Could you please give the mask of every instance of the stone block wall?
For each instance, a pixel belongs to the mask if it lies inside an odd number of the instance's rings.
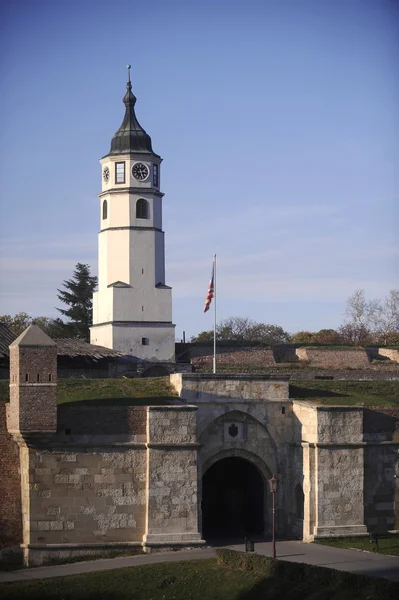
[[[0,549],[18,547],[22,540],[21,494],[21,482],[19,462],[19,449],[18,445],[7,430],[6,423],[6,409],[7,405],[0,403]]]
[[[146,443],[146,422],[147,416],[146,407],[141,407],[118,405],[98,405],[90,403],[84,406],[80,403],[58,404],[58,432],[57,439],[64,444],[102,444],[112,442],[121,442]]]
[[[370,365],[366,350],[361,349],[357,350],[339,350],[327,349],[305,348],[301,347],[296,349],[296,354],[299,360],[308,361],[312,367],[332,369],[348,368],[359,369],[368,368]]]
[[[141,542],[145,529],[146,503],[146,449],[111,449],[85,450],[73,448],[69,451],[43,450],[26,448],[26,469],[23,474],[23,489],[27,495],[26,504],[29,521],[25,528],[25,544],[39,545],[56,544],[105,544],[111,542]]]
[[[229,348],[222,347],[217,350],[217,362],[219,365],[240,366],[263,367],[276,366],[274,355],[272,350],[268,348],[257,347]],[[211,367],[213,363],[213,348],[203,349],[200,356],[193,356],[192,361],[193,366],[198,367]]]
[[[76,406],[72,404],[58,406],[58,430],[56,434],[44,437],[41,433],[30,434],[26,441],[20,433],[16,436],[20,445],[21,489],[23,524],[23,546],[26,565],[39,564],[50,557],[68,557],[83,554],[85,548],[91,553],[134,545],[146,547],[178,544],[189,545],[201,542],[198,526],[197,491],[197,443],[195,407],[182,405],[172,406]]]
[[[233,399],[251,400],[285,400],[289,397],[288,382],[279,378],[276,380],[269,376],[227,375],[212,375],[202,374],[198,375],[184,374],[171,374],[170,381],[175,388],[180,397],[189,402],[195,403],[206,402],[221,402]]]
[[[198,527],[197,453],[198,449],[196,430],[196,406],[191,406],[148,407],[147,436],[148,443],[147,466],[148,488],[147,529],[144,539],[144,546],[161,546],[167,544],[183,544],[187,545],[201,543]]]
[[[392,361],[396,363],[399,363],[399,349],[379,348],[378,350],[378,354],[383,357],[385,357]]]
[[[364,439],[367,444],[365,448],[364,472],[365,484],[365,521],[369,530],[381,533],[391,530],[399,530],[399,407],[391,407],[387,408],[364,409]]]
[[[399,531],[399,465],[398,444],[394,445],[377,445],[371,444],[365,447],[364,456],[365,456],[364,465],[365,493],[364,504],[365,522],[369,531],[374,531],[383,534],[391,530]]]

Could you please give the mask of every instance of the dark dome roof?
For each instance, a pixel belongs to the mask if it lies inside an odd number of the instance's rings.
[[[154,154],[152,147],[151,138],[141,126],[136,118],[134,107],[136,102],[136,98],[132,92],[132,87],[129,75],[129,80],[127,83],[127,91],[123,99],[126,109],[125,115],[121,125],[112,138],[110,151],[107,155],[113,155],[133,153],[150,153]]]

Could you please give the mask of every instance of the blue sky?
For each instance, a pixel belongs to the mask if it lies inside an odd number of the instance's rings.
[[[370,297],[380,297],[398,285],[399,125],[398,121],[399,3],[394,0],[307,0],[185,1],[87,0],[63,2],[14,0],[0,6],[2,94],[1,128],[0,314],[25,311],[32,315],[57,316],[56,288],[71,275],[76,262],[89,263],[96,274],[101,172],[98,159],[108,152],[111,137],[122,121],[127,62],[132,64],[132,81],[138,119],[151,136],[154,150],[163,157],[161,179],[164,201],[167,283],[173,287],[173,315],[178,338],[212,327],[212,313],[202,314],[214,251],[218,257],[218,318],[239,315],[282,326],[289,331],[339,326],[343,320],[346,298],[359,286]]]

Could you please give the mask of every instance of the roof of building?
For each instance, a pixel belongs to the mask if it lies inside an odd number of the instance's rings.
[[[16,336],[9,328],[6,323],[0,321],[0,358],[5,358],[9,356],[9,345],[15,340]]]
[[[9,346],[30,347],[47,347],[56,346],[56,342],[53,340],[36,325],[32,324],[28,326],[28,328],[17,337]]]
[[[61,338],[56,340],[57,346],[57,355],[72,358],[85,357],[89,357],[95,360],[99,360],[105,358],[116,358],[125,355],[121,352],[101,346],[91,344],[83,340],[75,338]]]
[[[124,118],[121,125],[112,138],[110,151],[107,156],[112,155],[135,153],[149,153],[154,154],[152,146],[151,138],[141,126],[136,118],[134,107],[136,102],[136,98],[132,92],[132,87],[130,79],[130,68],[129,70],[129,78],[126,86],[127,91],[123,99],[126,109]]]
[[[43,332],[35,325],[29,326],[18,338],[13,332],[6,323],[0,322],[0,358],[9,358],[9,346],[23,339],[21,346],[32,346],[43,345],[44,340],[49,340],[49,342],[44,344],[51,346],[56,344],[57,348],[57,355],[62,357],[73,358],[85,357],[95,360],[99,360],[105,358],[116,358],[124,355],[123,353],[101,346],[91,344],[83,340],[75,338],[62,338],[53,340]],[[37,334],[38,329],[41,335]]]

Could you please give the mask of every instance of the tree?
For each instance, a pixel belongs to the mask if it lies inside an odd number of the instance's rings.
[[[358,327],[367,329],[371,331],[375,325],[375,321],[380,309],[380,301],[375,299],[375,300],[366,301],[365,292],[363,289],[357,289],[347,300],[346,314],[347,320],[350,324]]]
[[[346,323],[339,328],[339,331],[343,345],[355,345],[364,346],[373,343],[373,339],[372,332],[366,327],[362,325],[358,325],[351,323]]]
[[[376,299],[368,301],[365,296],[364,290],[358,289],[348,298],[346,313],[347,320],[345,324],[339,328],[339,332],[343,338],[344,343],[364,345],[372,343],[384,343],[382,344],[395,343],[391,340],[396,340],[399,333],[399,290],[390,290],[389,295],[382,299]]]
[[[257,341],[269,345],[289,342],[290,337],[289,335],[281,326],[262,323],[254,321],[246,317],[230,317],[219,322],[216,327],[216,336],[217,340],[237,341]],[[200,332],[196,337],[191,338],[192,342],[210,341],[213,340],[213,330]]]
[[[68,323],[63,322],[59,317],[54,319],[45,317],[36,317],[32,319],[32,322],[42,329],[49,337],[53,339],[74,337],[74,332]]]
[[[390,340],[399,338],[399,290],[392,289],[380,304],[375,318],[378,343],[389,344],[395,343]]]
[[[337,331],[333,329],[322,329],[313,335],[312,342],[320,344],[341,344],[343,340],[341,334]]]
[[[20,335],[30,324],[36,324],[50,337],[54,339],[64,337],[71,337],[73,334],[67,324],[66,324],[59,318],[55,319],[44,317],[32,317],[23,311],[12,316],[8,314],[0,316],[0,322],[4,322],[16,336]]]
[[[291,342],[297,344],[308,344],[312,343],[315,333],[307,331],[300,331],[291,335]]]
[[[195,342],[203,342],[212,341],[214,336],[214,334],[213,330],[208,330],[210,331],[204,331],[200,332],[197,336],[192,336],[190,341],[194,343]]]
[[[71,329],[75,336],[87,340],[89,339],[89,328],[92,323],[92,296],[97,284],[97,277],[90,275],[90,268],[88,264],[77,263],[72,278],[63,282],[64,290],[58,289],[59,294],[57,295],[60,300],[68,306],[68,309],[56,308],[71,321],[66,323]]]
[[[18,336],[31,324],[32,318],[28,314],[24,312],[20,312],[12,316],[8,314],[0,316],[0,322],[5,323],[14,334]]]

